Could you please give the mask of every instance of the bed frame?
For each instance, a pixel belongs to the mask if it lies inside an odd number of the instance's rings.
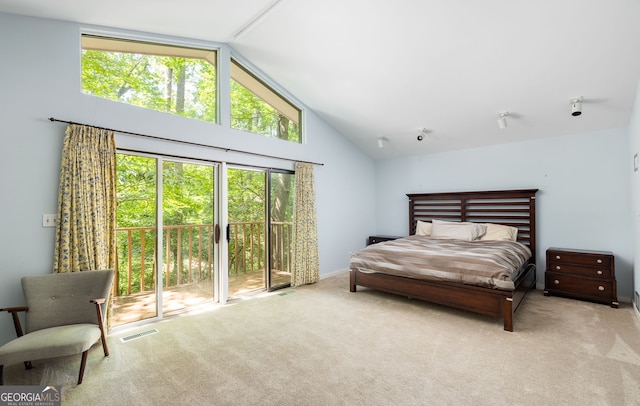
[[[377,273],[364,273],[355,268],[350,269],[350,291],[355,293],[357,285],[449,306],[491,316],[504,318],[504,330],[513,332],[513,315],[529,290],[536,287],[535,250],[536,235],[535,220],[535,195],[538,189],[519,190],[409,194],[409,235],[415,234],[417,220],[425,221],[438,220],[505,224],[518,228],[518,241],[529,246],[533,256],[524,264],[524,270],[514,282],[516,288],[512,291],[508,291],[467,285],[451,282],[419,280]]]

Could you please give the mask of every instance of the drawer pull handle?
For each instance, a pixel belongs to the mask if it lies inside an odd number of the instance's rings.
[[[602,262],[602,259],[597,259],[597,263],[600,264],[602,264],[603,260]]]
[[[557,256],[555,257],[558,261],[559,260],[561,259],[559,255],[555,255]]]
[[[603,271],[602,270],[598,270],[597,273],[598,275],[602,275],[603,273]]]
[[[556,279],[555,281],[554,279],[554,284],[558,285],[560,282],[560,281]]]
[[[598,289],[600,291],[604,291],[605,290],[604,286],[599,286]]]
[[[556,268],[556,270],[561,270],[561,266],[557,265]]]

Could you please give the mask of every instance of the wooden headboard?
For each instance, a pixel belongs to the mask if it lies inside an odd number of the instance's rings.
[[[535,221],[535,195],[538,189],[487,191],[465,192],[408,194],[409,202],[409,235],[415,234],[417,220],[426,221],[436,220],[488,223],[502,224],[519,228],[517,241],[529,246],[535,259],[536,232]]]

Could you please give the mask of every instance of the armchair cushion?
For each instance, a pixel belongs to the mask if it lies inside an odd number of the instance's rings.
[[[96,324],[77,324],[55,327],[36,331],[25,335],[6,344],[0,348],[0,365],[8,365],[29,360],[31,361],[56,357],[79,354],[87,350],[101,338],[100,330]]]

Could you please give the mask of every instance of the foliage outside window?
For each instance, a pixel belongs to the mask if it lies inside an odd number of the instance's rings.
[[[86,35],[82,35],[82,89],[85,93],[146,108],[210,122],[217,122],[216,67],[216,51],[139,42]]]
[[[236,129],[294,142],[301,143],[302,139],[300,130],[301,116],[301,110],[296,107],[253,75],[234,60],[231,60],[231,127]]]
[[[156,262],[155,249],[157,186],[156,166],[158,161],[154,158],[123,154],[117,154],[117,191],[118,197],[117,220],[118,279],[117,294],[123,296],[148,290],[155,290],[155,276],[154,271]],[[203,251],[200,267],[208,270],[214,267],[207,259],[213,258],[211,238],[213,234],[214,202],[214,166],[182,162],[162,161],[162,203],[164,232],[168,235],[162,241],[169,246],[163,247],[163,253],[171,252],[171,270],[182,269],[182,280],[189,280],[188,270],[199,265],[195,261],[177,266],[178,251],[186,253]],[[176,285],[177,272],[170,272],[170,284]],[[178,238],[178,229],[184,234],[184,238]]]
[[[154,158],[117,154],[116,158],[117,162],[117,182],[116,187],[118,198],[118,203],[116,216],[117,226],[116,232],[117,246],[118,270],[126,271],[131,263],[131,272],[117,272],[115,296],[124,296],[149,290],[155,290],[155,266],[156,262],[155,251],[156,199],[156,162]],[[147,248],[143,250],[142,240]]]

